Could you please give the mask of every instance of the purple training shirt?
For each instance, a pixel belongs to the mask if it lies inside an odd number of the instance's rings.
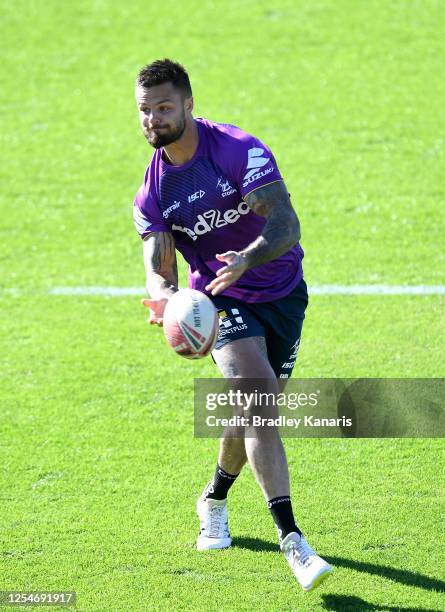
[[[232,125],[220,124],[201,118],[195,118],[199,134],[199,143],[193,158],[183,166],[175,166],[165,163],[162,158],[162,149],[156,150],[145,174],[144,181],[137,193],[134,203],[134,222],[139,235],[144,238],[152,232],[165,231],[173,234],[177,248],[189,265],[189,286],[206,293],[205,287],[215,276],[215,272],[225,264],[216,260],[215,255],[231,250],[239,251],[255,240],[261,233],[267,220],[251,211],[243,199],[250,192],[257,188],[282,179],[274,158],[269,148],[257,139]],[[285,254],[272,261],[250,269],[235,283],[221,293],[247,302],[266,302],[275,300],[289,294],[302,278],[302,261],[304,254],[301,246],[297,244]]]

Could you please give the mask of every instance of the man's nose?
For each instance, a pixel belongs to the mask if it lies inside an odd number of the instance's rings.
[[[145,126],[149,128],[150,129],[157,126],[159,123],[159,119],[156,113],[151,112],[145,115],[144,122]]]

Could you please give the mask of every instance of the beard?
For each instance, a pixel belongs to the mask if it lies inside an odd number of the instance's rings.
[[[157,149],[164,147],[175,142],[180,139],[180,138],[184,132],[186,125],[185,118],[185,114],[183,114],[180,120],[172,127],[164,128],[161,133],[151,130],[147,138],[150,145]]]

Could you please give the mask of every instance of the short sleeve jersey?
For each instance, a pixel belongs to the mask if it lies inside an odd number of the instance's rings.
[[[153,232],[171,232],[175,240],[175,245],[189,265],[188,281],[189,287],[205,292],[205,287],[215,276],[216,271],[225,264],[217,260],[215,255],[231,250],[239,251],[247,246],[261,234],[266,220],[252,211],[243,199],[250,191],[282,179],[271,151],[265,144],[235,126],[217,123],[201,118],[195,118],[199,136],[199,143],[193,158],[181,166],[172,166],[162,159],[162,149],[156,150],[145,174],[144,181],[137,193],[134,203],[134,223],[142,240]],[[246,271],[238,281],[226,289],[222,294],[247,302],[269,302],[288,295],[301,279],[303,251],[298,243],[282,256]]]

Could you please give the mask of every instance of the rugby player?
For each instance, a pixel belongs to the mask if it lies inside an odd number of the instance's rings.
[[[137,78],[135,95],[143,134],[155,151],[134,202],[134,223],[143,242],[148,298],[142,302],[150,310],[149,323],[162,326],[164,309],[168,299],[179,289],[175,249],[181,253],[189,265],[189,286],[209,295],[223,320],[212,357],[225,378],[266,378],[277,390],[280,380],[290,377],[297,355],[308,296],[302,270],[303,250],[299,244],[300,225],[273,155],[265,144],[237,127],[193,117],[193,98],[187,71],[179,64],[165,58],[143,67]],[[200,527],[197,550],[226,548],[231,545],[227,515],[227,494],[247,460],[266,500],[279,534],[280,547],[303,589],[309,590],[321,582],[333,568],[312,550],[295,521],[291,504],[287,461],[278,428],[259,427],[254,437],[222,437],[214,476],[205,488],[197,504]]]

